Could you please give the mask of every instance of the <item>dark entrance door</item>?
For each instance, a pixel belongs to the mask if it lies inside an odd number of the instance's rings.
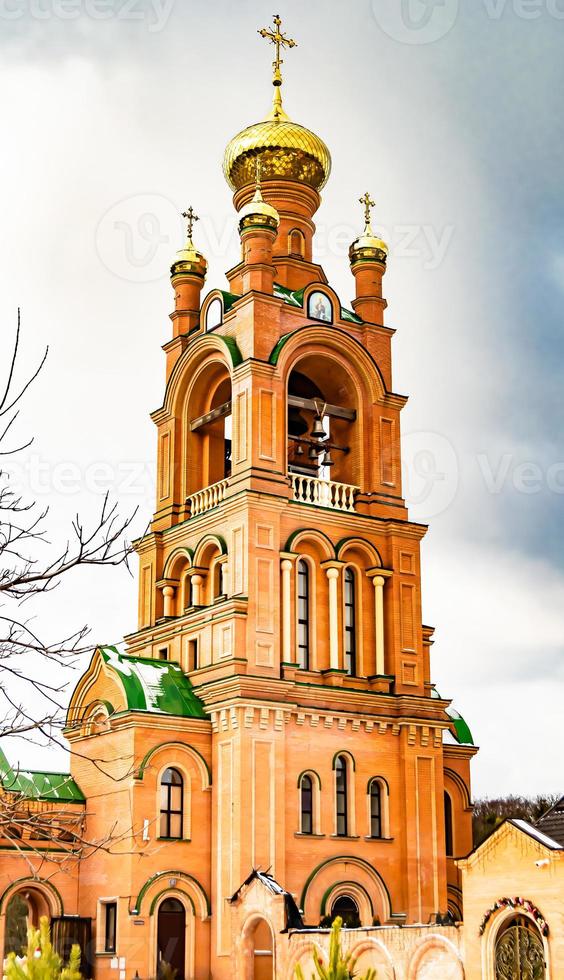
[[[158,959],[157,968],[158,976],[165,980],[185,980],[185,943],[186,915],[184,907],[181,902],[173,898],[168,898],[160,905],[158,913],[157,948],[157,955]]]

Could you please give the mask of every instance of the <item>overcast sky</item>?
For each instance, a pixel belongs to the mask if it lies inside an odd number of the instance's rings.
[[[333,170],[318,216],[317,257],[346,306],[354,293],[347,246],[361,228],[359,197],[367,188],[377,202],[375,222],[391,249],[385,284],[389,325],[394,327],[394,389],[411,397],[403,416],[406,491],[413,519],[431,523],[423,548],[424,620],[436,626],[432,678],[467,719],[481,748],[473,768],[475,793],[561,791],[564,613],[564,455],[562,431],[564,257],[562,184],[564,140],[562,125],[564,0],[354,0],[291,0],[278,6],[286,28],[300,46],[285,56],[285,103],[290,116],[321,134],[332,152]],[[155,438],[149,413],[161,403],[172,294],[167,271],[183,236],[179,212],[191,203],[201,217],[195,238],[209,260],[208,288],[225,285],[224,271],[237,261],[238,245],[231,195],[220,170],[224,146],[232,135],[268,109],[272,52],[255,32],[272,20],[271,3],[221,0],[4,0],[0,1],[1,247],[2,288],[0,294],[3,363],[13,335],[18,304],[24,315],[24,370],[50,346],[48,365],[24,404],[18,433],[36,438],[26,457],[11,461],[14,479],[52,507],[50,539],[61,542],[76,510],[92,518],[108,486],[125,512],[139,505],[138,531],[152,512]],[[38,626],[51,638],[89,622],[94,640],[113,643],[136,627],[136,582],[121,570],[81,572],[36,609]],[[45,767],[65,766],[65,756],[14,744],[10,757]]]

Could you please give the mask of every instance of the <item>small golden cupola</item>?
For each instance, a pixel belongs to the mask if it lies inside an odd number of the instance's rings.
[[[382,294],[382,281],[386,268],[388,248],[385,242],[374,234],[371,223],[371,211],[375,204],[367,191],[358,201],[364,208],[364,217],[365,225],[363,233],[351,244],[349,251],[350,262],[356,285],[356,296],[353,302],[354,311],[363,321],[382,325],[384,312],[387,304]]]
[[[265,227],[276,231],[280,222],[280,218],[276,208],[264,201],[261,188],[261,181],[262,171],[260,159],[258,157],[255,162],[255,192],[252,200],[242,207],[239,213],[239,228],[241,232],[246,228],[253,226],[256,227]]]
[[[203,254],[196,249],[193,242],[193,225],[199,219],[191,206],[181,216],[187,220],[187,237],[184,246],[179,250],[171,267],[171,283],[175,293],[175,309],[172,315],[174,327],[174,336],[187,333],[198,324],[199,317],[201,292],[205,281],[207,270],[207,261]]]

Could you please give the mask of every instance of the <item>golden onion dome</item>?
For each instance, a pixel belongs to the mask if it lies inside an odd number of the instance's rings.
[[[351,263],[362,261],[374,261],[385,263],[387,259],[388,251],[388,247],[386,243],[374,234],[371,224],[371,211],[374,206],[374,201],[372,201],[368,192],[358,200],[364,207],[364,213],[365,225],[363,234],[356,239],[351,245],[349,251],[349,255]]]
[[[255,165],[255,193],[252,199],[239,211],[239,227],[241,231],[246,227],[259,226],[270,228],[276,231],[280,222],[280,218],[276,209],[271,205],[264,201],[261,189],[261,164],[257,158]]]
[[[223,165],[225,178],[232,189],[237,190],[253,181],[257,158],[260,162],[263,180],[281,179],[299,181],[319,190],[326,184],[331,170],[331,158],[328,148],[321,138],[308,129],[292,121],[276,101],[273,110],[265,119],[244,129],[230,141],[225,151]]]

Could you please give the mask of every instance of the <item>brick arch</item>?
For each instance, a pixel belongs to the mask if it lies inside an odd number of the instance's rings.
[[[290,957],[286,974],[286,980],[295,980],[295,972],[297,965],[301,966],[305,977],[309,978],[310,974],[315,975],[315,970],[313,956],[314,948],[321,957],[326,955],[322,946],[308,938],[304,938],[300,937],[296,943],[296,947]]]
[[[348,552],[356,550],[365,554],[367,561],[371,567],[383,567],[383,562],[380,554],[376,547],[370,542],[362,538],[356,537],[347,537],[338,542],[335,548],[336,556],[338,560],[346,560],[346,556]]]
[[[162,578],[167,578],[174,579],[178,577],[178,573],[186,567],[191,567],[193,560],[193,553],[192,549],[185,547],[175,548],[168,557],[163,568]]]
[[[412,954],[407,967],[406,980],[465,980],[464,968],[458,951],[452,942],[448,939],[439,935],[434,935],[420,942]]]
[[[64,916],[64,906],[62,896],[56,887],[50,882],[30,876],[15,880],[8,885],[0,897],[0,914],[5,914],[8,903],[14,896],[21,892],[37,892],[46,904],[49,910],[51,916]]]
[[[293,532],[287,540],[284,549],[287,552],[298,552],[301,544],[309,539],[317,544],[321,549],[323,553],[323,560],[331,560],[335,558],[335,550],[333,544],[327,535],[317,529],[307,528],[302,528]]]
[[[305,921],[311,925],[319,922],[324,897],[328,891],[341,882],[353,880],[363,887],[370,899],[374,913],[383,922],[389,921],[392,913],[390,896],[385,882],[373,866],[363,859],[347,855],[330,858],[318,865],[310,874],[303,887],[299,904],[304,911]]]
[[[207,893],[197,878],[184,871],[174,870],[167,870],[155,874],[148,878],[141,888],[135,901],[134,912],[140,916],[148,907],[151,915],[155,911],[158,901],[166,892],[171,892],[170,879],[177,879],[178,884],[173,887],[188,896],[199,918],[204,922],[211,914],[211,904]]]
[[[371,938],[362,940],[351,946],[351,951],[356,962],[355,973],[360,975],[365,973],[368,968],[376,969],[377,980],[396,980],[396,974],[392,958],[386,946],[377,939]]]
[[[209,765],[197,749],[183,742],[177,741],[166,741],[152,747],[146,754],[140,764],[134,778],[140,781],[144,779],[145,773],[150,763],[154,766],[154,758],[165,752],[169,752],[170,749],[179,750],[187,756],[200,774],[202,790],[208,790],[211,786],[212,777]]]
[[[233,353],[223,337],[213,334],[198,335],[198,346],[189,345],[173,369],[166,388],[162,412],[163,411],[170,417],[181,413],[188,393],[193,388],[201,369],[209,365],[216,364],[223,367],[231,378],[234,362]]]

